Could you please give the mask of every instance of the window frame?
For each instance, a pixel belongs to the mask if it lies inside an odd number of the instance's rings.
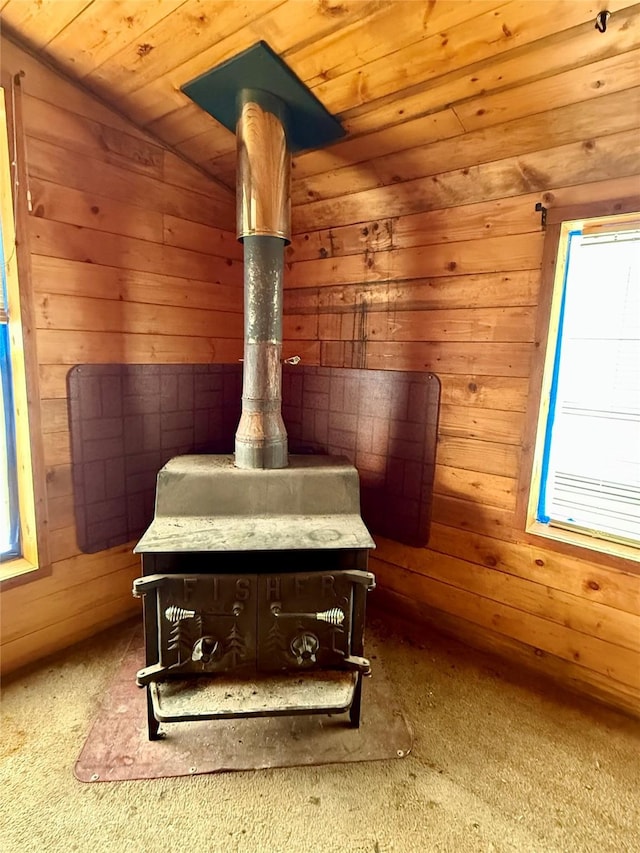
[[[40,412],[39,372],[34,329],[28,225],[27,194],[28,180],[22,121],[21,74],[11,76],[3,71],[0,78],[0,208],[9,315],[8,330],[12,376],[18,500],[20,527],[21,555],[0,562],[0,587],[2,591],[52,573],[48,555],[46,482]]]
[[[638,216],[640,209],[640,195],[565,207],[551,208],[547,211],[546,231],[543,251],[535,342],[530,374],[530,386],[516,509],[516,522],[524,534],[524,542],[584,559],[596,559],[601,563],[636,573],[640,571],[640,547],[623,544],[612,539],[593,537],[586,532],[553,526],[537,521],[537,508],[541,485],[542,461],[549,410],[549,394],[558,341],[561,299],[562,295],[569,233],[577,221],[617,216]]]
[[[1,247],[0,258],[3,268],[0,284],[1,297],[0,302],[0,382],[2,386],[0,402],[0,433],[3,433],[6,444],[3,456],[8,468],[8,503],[10,530],[10,550],[0,552],[0,563],[4,563],[22,556],[22,534],[20,518],[15,431],[16,415],[14,401],[12,374],[11,344],[8,314],[4,307],[8,304],[5,269],[4,239]],[[2,239],[2,212],[0,208],[0,239]]]

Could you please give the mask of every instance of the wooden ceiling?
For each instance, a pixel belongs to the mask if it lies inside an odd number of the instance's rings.
[[[324,150],[302,154],[294,162],[293,202],[299,204],[331,197],[336,181],[357,190],[404,181],[425,174],[423,145],[449,139],[441,154],[453,156],[461,144],[475,145],[488,130],[530,115],[637,85],[640,53],[640,4],[621,0],[390,0],[0,0],[0,19],[4,32],[67,74],[229,187],[234,187],[235,137],[181,93],[180,86],[264,38],[347,128],[348,139]],[[595,30],[596,15],[606,8],[611,14],[605,34]]]

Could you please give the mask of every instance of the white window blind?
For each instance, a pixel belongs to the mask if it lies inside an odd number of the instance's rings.
[[[550,402],[538,515],[538,521],[585,531],[595,536],[640,544],[640,229],[636,228],[608,232],[598,229],[570,234],[559,334]]]

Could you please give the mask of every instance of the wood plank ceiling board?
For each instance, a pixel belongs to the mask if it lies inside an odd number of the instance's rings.
[[[67,69],[78,79],[82,79],[131,43],[132,36],[141,36],[163,19],[174,14],[187,0],[146,0],[142,2],[132,3],[128,0],[94,0],[84,11],[51,39],[47,46],[47,54],[62,67]]]
[[[141,89],[144,85],[162,78],[174,69],[204,54],[212,47],[245,30],[252,22],[283,3],[282,0],[187,0],[171,14],[165,17],[134,40],[125,45],[121,50],[89,74],[86,79],[91,88],[104,91],[117,91],[121,95]]]
[[[95,98],[88,97],[85,91],[72,79],[56,74],[52,74],[50,69],[40,60],[47,59],[43,50],[32,56],[6,37],[6,28],[1,27],[0,53],[3,67],[11,69],[12,73],[20,72],[22,89],[25,93],[62,106],[67,110],[125,132],[149,140],[148,134],[123,117],[122,112],[116,112],[108,106]],[[0,13],[0,24],[4,21]]]
[[[397,2],[385,4],[379,14],[373,16],[366,22],[358,21],[340,29],[321,41],[315,40],[309,45],[285,51],[284,58],[294,67],[297,74],[312,88],[414,45],[420,45],[428,38],[444,30],[475,18],[484,13],[506,5],[506,0],[446,0],[436,3]]]
[[[489,128],[484,127],[446,139],[432,142],[427,137],[421,145],[380,157],[370,157],[365,164],[350,165],[297,181],[292,194],[293,205],[344,195],[346,186],[351,193],[382,186],[390,185],[456,168],[463,168],[512,156],[522,155],[539,150],[541,143],[540,125],[541,121],[546,129],[544,145],[548,147],[574,142],[589,136],[593,127],[600,127],[609,134],[637,127],[640,110],[640,86],[554,110],[539,115],[529,116]],[[408,124],[422,125],[425,119],[418,119]]]
[[[640,152],[637,146],[637,130],[631,130],[599,138],[536,151],[524,157],[515,157],[423,178],[417,178],[398,185],[398,193],[391,197],[384,187],[366,190],[334,199],[315,201],[294,209],[294,232],[332,227],[362,221],[365,216],[374,218],[399,215],[425,210],[456,206],[460,204],[490,199],[498,199],[535,191],[542,192],[553,187],[582,183],[586,158],[590,159],[590,170],[601,178],[636,175],[640,170]]]
[[[545,78],[551,75],[619,54],[639,46],[640,34],[640,6],[636,3],[612,16],[607,31],[608,37],[603,39],[593,26],[593,19],[564,30],[560,30],[542,39],[480,62],[459,66],[437,77],[413,83],[407,81],[403,90],[345,110],[341,115],[344,126],[352,135],[365,133],[440,109],[443,104],[455,105],[488,92],[507,90],[516,85]]]
[[[605,35],[596,30],[593,23],[601,5],[593,0],[529,0],[393,0],[207,0],[10,0],[0,3],[2,30],[96,93],[124,115],[231,188],[235,171],[235,137],[181,93],[180,86],[264,38],[344,125],[350,137],[333,147],[297,157],[294,172],[294,197],[300,204],[338,195],[344,182],[352,192],[437,174],[418,150],[442,140],[466,140],[470,151],[478,138],[469,134],[623,91],[633,86],[640,57],[640,2],[609,0],[606,5],[611,14]],[[300,182],[316,176],[322,188]],[[378,159],[398,154],[398,163]],[[357,167],[376,159],[371,168]],[[357,174],[357,187],[349,182]]]
[[[375,157],[379,157],[415,146],[421,146],[437,140],[450,138],[464,132],[464,128],[453,109],[449,108],[425,115],[410,121],[359,137],[338,143],[326,149],[305,153],[294,160],[294,174],[297,180],[319,174],[347,165],[356,165]]]
[[[494,62],[496,57],[514,49],[526,46],[560,31],[589,22],[592,26],[595,11],[593,3],[578,0],[574,2],[547,3],[511,2],[455,26],[445,33],[439,33],[409,47],[365,64],[352,71],[314,87],[314,92],[332,112],[337,113],[403,90],[408,85],[433,79],[454,70],[482,61]],[[627,0],[607,4],[611,12],[632,5]]]
[[[152,57],[151,51],[144,56],[144,67],[137,56],[133,63],[130,56],[122,58],[120,69],[136,69],[135,78],[130,74],[132,88],[122,81],[118,82],[104,76],[113,73],[110,66],[120,58],[115,57],[87,79],[86,83],[101,92],[113,90],[120,92],[123,85],[127,85],[128,91],[122,105],[134,121],[162,135],[161,119],[171,116],[172,138],[164,140],[172,143],[188,140],[199,134],[207,133],[213,154],[235,151],[235,137],[203,111],[194,112],[192,102],[180,90],[180,86],[262,39],[266,39],[277,52],[282,53],[284,48],[319,38],[351,19],[364,20],[384,5],[383,0],[352,0],[348,5],[302,0],[264,4],[259,4],[254,0],[249,7],[253,16],[240,31],[234,31],[225,38],[216,30],[216,37],[208,48],[201,41],[199,51],[180,65],[140,86]],[[182,124],[183,131],[176,130],[176,112],[180,114],[178,125]],[[257,14],[260,9],[271,10],[261,15]]]
[[[360,135],[356,134],[326,150],[308,152],[296,158],[294,165],[296,178],[310,177],[347,164],[352,165],[377,157],[478,129],[485,128],[554,109],[581,103],[632,87],[638,83],[640,67],[640,51],[636,49],[572,70],[500,91],[495,94],[484,94],[456,102],[456,106],[435,112],[427,110],[429,92],[422,94],[421,105],[425,112],[417,117],[405,116],[402,123],[396,124],[388,122],[386,127]],[[447,118],[452,115],[460,124],[454,126]],[[640,25],[636,36],[640,42]],[[453,95],[453,83],[448,94]]]
[[[147,129],[160,137],[169,144],[175,145],[211,127],[211,116],[206,113],[196,103],[191,103],[172,111],[149,123]]]
[[[39,0],[10,0],[2,9],[2,23],[23,36],[28,45],[34,48],[43,48],[61,31],[91,5],[92,0]]]
[[[279,53],[292,44],[317,38],[339,26],[345,19],[362,18],[380,6],[379,0],[354,0],[334,13],[328,10],[335,8],[327,3],[294,2],[283,0],[247,0],[241,3],[222,2],[212,25],[208,18],[194,26],[192,18],[182,23],[167,18],[144,36],[152,48],[140,57],[139,46],[130,45],[90,75],[87,81],[90,86],[135,95],[127,100],[134,106],[138,120],[145,124],[178,107],[190,104],[190,100],[178,90],[180,86],[262,39],[266,40]],[[182,50],[175,50],[175,41],[180,32],[186,44]],[[176,15],[187,14],[196,0],[188,0],[189,5],[177,10]],[[194,45],[194,31],[199,35]]]
[[[612,93],[632,88],[638,84],[640,65],[640,48],[608,58],[505,91],[484,95],[456,106],[456,114],[467,131],[485,127],[558,108],[580,103]]]

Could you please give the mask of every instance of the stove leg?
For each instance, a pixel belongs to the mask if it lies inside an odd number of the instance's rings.
[[[163,739],[164,734],[159,732],[159,723],[155,717],[153,711],[153,705],[150,685],[147,685],[145,689],[146,696],[147,710],[148,736],[148,740],[158,740]]]
[[[362,674],[358,673],[357,678],[353,701],[351,705],[349,713],[350,717],[350,724],[352,728],[359,728],[360,726],[361,707],[362,689]]]

